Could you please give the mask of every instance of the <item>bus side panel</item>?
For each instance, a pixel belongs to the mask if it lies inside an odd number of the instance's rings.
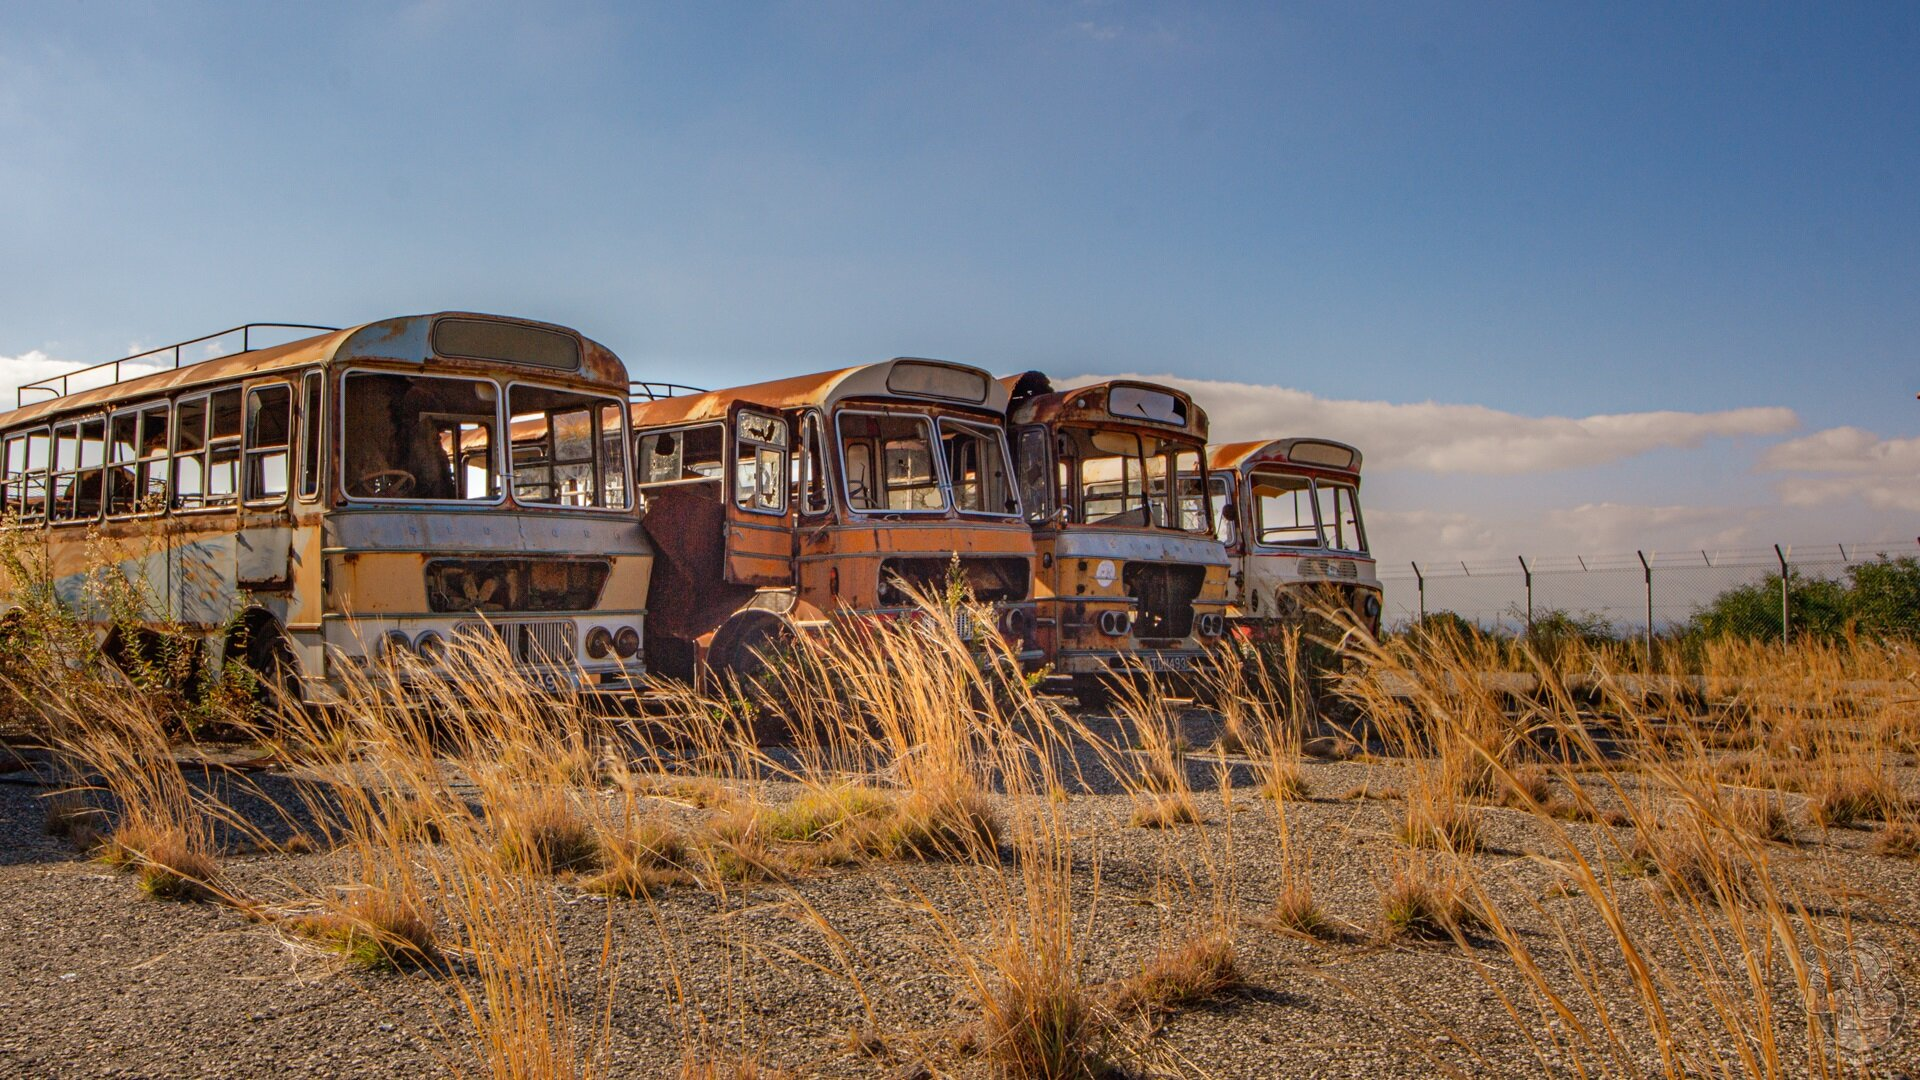
[[[169,615],[177,621],[203,629],[210,629],[224,622],[237,608],[240,596],[238,576],[239,538],[237,532],[221,528],[176,533],[171,549],[171,595]]]

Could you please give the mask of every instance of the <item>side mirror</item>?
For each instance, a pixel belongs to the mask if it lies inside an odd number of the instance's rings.
[[[1223,520],[1229,523],[1237,524],[1239,519],[1237,505],[1233,503],[1227,503],[1222,506],[1220,515]]]

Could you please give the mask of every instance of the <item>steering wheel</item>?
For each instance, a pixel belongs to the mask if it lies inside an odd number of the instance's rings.
[[[417,484],[417,478],[408,470],[396,468],[371,471],[361,476],[355,486],[370,493],[371,497],[403,497],[412,492]]]

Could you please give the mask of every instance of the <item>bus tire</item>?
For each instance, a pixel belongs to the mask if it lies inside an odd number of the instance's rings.
[[[761,609],[748,609],[734,613],[716,634],[708,651],[707,664],[723,686],[748,698],[758,709],[755,725],[755,737],[762,743],[781,743],[791,740],[791,726],[785,691],[774,669],[779,656],[797,644],[799,636],[789,622],[779,614]]]

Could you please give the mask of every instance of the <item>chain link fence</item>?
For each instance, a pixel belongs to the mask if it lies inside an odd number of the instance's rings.
[[[1673,552],[1640,552],[1595,556],[1533,557],[1517,555],[1507,562],[1413,561],[1401,566],[1381,565],[1388,627],[1402,628],[1426,618],[1454,616],[1485,631],[1514,635],[1531,632],[1548,623],[1555,631],[1618,638],[1680,635],[1690,631],[1767,638],[1823,629],[1859,606],[1861,588],[1887,588],[1880,576],[1861,569],[1920,557],[1920,540]],[[1898,606],[1908,602],[1904,596],[1878,598]]]

